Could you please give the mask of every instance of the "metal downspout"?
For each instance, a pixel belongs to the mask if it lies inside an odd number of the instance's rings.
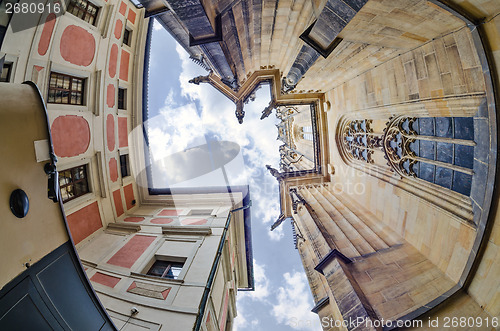
[[[230,224],[231,218],[232,213],[236,211],[247,209],[251,206],[251,201],[248,205],[235,209],[231,210],[228,216],[219,244],[216,256],[210,272],[209,278],[206,286],[205,287],[201,303],[200,304],[196,321],[193,331],[199,331],[201,327],[205,309],[215,276],[220,259],[222,255],[222,251],[224,247],[226,235]]]

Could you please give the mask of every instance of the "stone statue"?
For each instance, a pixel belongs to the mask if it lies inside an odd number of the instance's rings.
[[[273,109],[275,108],[276,104],[276,103],[273,99],[266,108],[262,111],[262,115],[260,119],[262,120],[267,117],[271,114]]]
[[[209,76],[209,75],[205,76],[199,76],[194,78],[190,80],[189,79],[189,83],[192,83],[198,85],[201,83],[205,83],[210,81]]]
[[[269,165],[266,165],[266,168],[270,171],[271,175],[277,179],[277,180],[281,180],[284,176],[284,174],[279,172],[277,169],[273,168]]]
[[[239,124],[242,124],[243,123],[243,119],[245,115],[244,106],[242,101],[237,101],[236,105],[236,109],[235,113],[238,120]]]

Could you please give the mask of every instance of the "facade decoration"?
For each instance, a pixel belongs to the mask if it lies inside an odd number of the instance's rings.
[[[340,121],[340,125],[342,148],[348,159],[374,164],[373,154],[378,150],[383,152],[383,156],[389,169],[402,177],[418,178],[469,196],[472,184],[474,148],[476,144],[474,140],[474,121],[472,117],[420,117],[394,116],[389,118],[382,132],[373,133],[373,120],[367,119]],[[380,157],[377,166],[383,167]],[[377,122],[381,122],[380,118]]]

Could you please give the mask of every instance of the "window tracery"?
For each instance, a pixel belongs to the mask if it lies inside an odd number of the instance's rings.
[[[389,118],[382,133],[374,133],[372,128],[373,120],[365,119],[347,121],[342,125],[341,138],[343,149],[349,158],[371,164],[375,163],[373,156],[376,150],[382,150],[390,170],[395,172],[404,177],[418,178],[465,195],[470,195],[473,172],[474,146],[474,123],[472,117],[418,117],[398,116]]]
[[[354,120],[349,122],[344,128],[343,133],[344,137],[343,142],[346,149],[352,158],[369,163],[374,163],[372,157],[375,148],[381,147],[381,137],[373,133],[373,129],[371,128],[372,120],[362,119],[364,120]]]

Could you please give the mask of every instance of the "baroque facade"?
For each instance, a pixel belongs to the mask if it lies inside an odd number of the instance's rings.
[[[282,141],[280,170],[267,167],[280,184],[281,214],[272,229],[289,220],[315,302],[314,312],[318,314],[324,329],[372,330],[396,328],[407,322],[409,327],[446,328],[445,322],[477,319],[469,327],[473,329],[495,330],[500,313],[498,239],[500,234],[496,207],[497,119],[498,53],[499,3],[495,1],[324,0],[314,1],[170,1],[166,3],[142,1],[147,14],[156,18],[209,74],[191,79],[194,84],[210,84],[235,103],[236,119],[244,125],[245,105],[259,86],[268,84],[273,98],[262,114],[262,120],[275,111],[280,121],[277,138]],[[371,323],[349,323],[360,319]],[[375,323],[383,320],[394,322],[390,324]]]
[[[0,52],[3,67],[0,88],[0,110],[3,144],[2,153],[9,156],[2,166],[3,200],[12,204],[2,204],[1,211],[4,222],[1,238],[0,329],[48,330],[230,330],[236,315],[236,294],[238,290],[254,290],[249,187],[233,187],[231,193],[215,188],[204,190],[177,190],[176,194],[151,192],[147,177],[147,137],[143,137],[143,85],[152,23],[141,8],[128,1],[69,1],[65,12],[44,12],[28,17],[20,13],[5,17]],[[49,1],[45,8],[58,3]],[[35,23],[26,26],[27,18]]]

